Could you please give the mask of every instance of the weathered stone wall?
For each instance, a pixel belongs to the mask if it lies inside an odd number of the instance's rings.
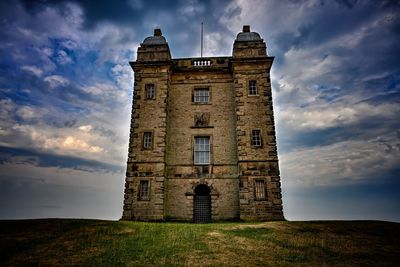
[[[167,106],[168,92],[171,68],[171,62],[141,62],[139,59],[146,59],[153,49],[153,57],[157,58],[157,54],[161,48],[158,47],[163,47],[161,56],[164,60],[164,52],[168,50],[168,46],[152,46],[146,49],[146,56],[141,56],[141,51],[138,52],[138,61],[132,64],[135,74],[135,78],[129,148],[126,178],[123,219],[142,220],[164,220],[164,196],[165,168],[166,140],[167,112]],[[147,180],[150,184],[150,198],[145,200],[138,199],[139,185],[141,180]],[[143,132],[152,132],[152,149],[143,149]],[[146,93],[145,88],[146,84],[155,84],[155,99],[146,99]]]
[[[270,76],[270,68],[272,64],[273,58],[267,57],[265,51],[263,58],[259,47],[266,47],[261,40],[258,45],[254,42],[236,42],[234,46],[232,66],[236,95],[236,117],[237,121],[236,125],[238,158],[240,181],[240,218],[243,220],[266,220],[283,219],[280,182],[273,112]],[[262,200],[255,200],[255,180],[263,180],[265,184],[266,198]],[[252,130],[261,130],[261,135],[262,145],[259,147],[252,146],[251,140],[252,136]],[[258,94],[256,95],[249,95],[249,81],[256,81]]]
[[[212,195],[212,220],[238,218],[238,179],[236,138],[235,97],[232,82],[232,76],[228,69],[211,72],[199,72],[192,66],[192,72],[177,72],[172,74],[169,92],[168,112],[167,157],[166,215],[168,219],[191,220],[193,215],[193,185],[201,181],[213,186],[213,191],[222,193]],[[193,161],[194,137],[200,135],[208,135],[211,139],[211,163],[207,174],[199,174]],[[196,104],[192,102],[193,89],[206,86],[210,93],[210,100],[208,104]],[[199,113],[210,113],[209,127],[194,127],[194,116]]]
[[[239,58],[265,58],[266,56],[266,44],[261,40],[259,41],[240,42],[236,41],[234,44],[234,48],[233,46],[234,52],[234,57]]]
[[[132,198],[129,202],[131,206],[130,207],[131,212],[129,220],[134,220],[149,221],[160,220],[164,220],[164,177],[160,176],[156,177],[147,176],[143,176],[137,177],[133,176],[128,178],[128,189],[131,190]],[[149,181],[150,185],[150,196],[148,200],[141,200],[138,198],[139,184],[141,180],[145,180]]]
[[[224,178],[220,177],[218,178],[208,178],[202,181],[198,178],[168,178],[168,195],[166,209],[167,210],[166,217],[167,220],[193,221],[193,207],[194,189],[198,184],[203,183],[210,187],[211,191],[212,221],[225,220],[235,220],[239,219],[239,211],[238,194],[239,196],[238,182],[238,178]]]
[[[168,46],[162,45],[159,45],[155,46],[142,46],[138,48],[138,56],[137,60],[145,62],[156,61],[160,62],[161,61],[169,61],[171,58],[170,52]]]
[[[281,194],[279,174],[278,163],[277,161],[272,161],[268,162],[262,161],[257,162],[241,162],[240,165],[240,219],[249,221],[262,220],[260,221],[268,220],[279,220],[283,219]],[[264,200],[255,200],[254,196],[255,192],[255,180],[258,180],[261,179],[265,181],[267,198]]]
[[[211,161],[213,165],[233,164],[237,164],[236,143],[236,138],[233,134],[236,128],[235,109],[235,101],[232,83],[232,77],[230,73],[178,73],[174,73],[171,78],[171,83],[169,91],[168,114],[168,134],[167,165],[193,165],[193,139],[195,135],[210,135],[212,140],[212,156]],[[196,104],[192,102],[192,94],[194,89],[199,87],[208,87],[211,96],[209,104]],[[194,120],[196,113],[210,113],[209,127],[195,127]]]
[[[264,160],[277,160],[275,133],[273,118],[272,106],[271,89],[269,79],[269,73],[266,71],[272,62],[258,63],[249,63],[241,62],[237,64],[234,62],[234,70],[236,97],[236,103],[238,150],[239,161]],[[261,130],[262,147],[253,147],[251,144],[251,133],[253,129],[257,129]],[[255,80],[257,84],[258,95],[248,95],[248,84],[250,80]]]

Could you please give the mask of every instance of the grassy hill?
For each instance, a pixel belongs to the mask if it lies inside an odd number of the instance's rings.
[[[201,225],[177,223],[153,223],[110,221],[57,219],[38,220],[0,221],[0,266],[72,265],[95,266],[157,266],[161,265],[172,266],[178,265],[199,266],[352,266],[400,266],[400,224],[396,223],[367,221],[282,222],[248,223],[221,223]]]

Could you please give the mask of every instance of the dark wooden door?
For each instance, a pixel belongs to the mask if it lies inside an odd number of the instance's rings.
[[[211,221],[211,196],[209,195],[195,195],[194,198],[194,223],[210,223]]]

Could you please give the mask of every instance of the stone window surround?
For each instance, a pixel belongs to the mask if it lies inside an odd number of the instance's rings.
[[[145,93],[144,99],[147,100],[156,100],[156,94],[157,96],[156,91],[157,91],[156,88],[156,83],[151,81],[150,82],[146,82],[144,85],[144,95]],[[154,94],[153,98],[148,98],[147,87],[151,85],[153,85],[154,90]]]
[[[205,85],[206,86],[197,85],[199,86],[194,86],[192,89],[192,99],[191,103],[194,105],[211,105],[212,103],[212,93],[211,86]],[[196,90],[200,90],[203,89],[207,89],[209,93],[208,100],[208,102],[195,102],[195,92]]]
[[[268,200],[267,191],[267,187],[266,189],[267,183],[265,179],[255,179],[253,180],[254,192],[254,200],[257,201],[266,201]],[[263,185],[263,194],[261,193],[259,193],[263,195],[261,196],[257,196],[257,183],[260,183],[260,181]]]
[[[258,128],[253,128],[252,130],[251,128],[250,137],[250,143],[252,148],[262,148],[263,146],[262,130]],[[253,142],[253,131],[259,131],[260,143],[260,145],[254,145]]]
[[[212,134],[192,134],[192,163],[194,166],[198,166],[211,165],[213,164],[213,138]],[[209,159],[209,163],[207,164],[195,164],[194,160],[195,154],[195,138],[197,137],[209,137],[210,155]]]
[[[141,148],[143,150],[153,150],[154,142],[154,131],[152,130],[144,130],[142,133],[142,139],[141,137],[142,141]],[[151,133],[151,146],[148,148],[144,146],[145,133]]]
[[[140,201],[150,201],[151,191],[151,183],[150,179],[140,179],[138,186],[138,194],[137,199]],[[147,196],[142,196],[142,184],[143,182],[147,182]]]

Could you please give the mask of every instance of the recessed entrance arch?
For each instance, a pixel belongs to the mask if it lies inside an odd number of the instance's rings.
[[[203,184],[198,184],[194,190],[195,193],[194,198],[194,223],[207,223],[211,222],[211,190],[207,185]]]

